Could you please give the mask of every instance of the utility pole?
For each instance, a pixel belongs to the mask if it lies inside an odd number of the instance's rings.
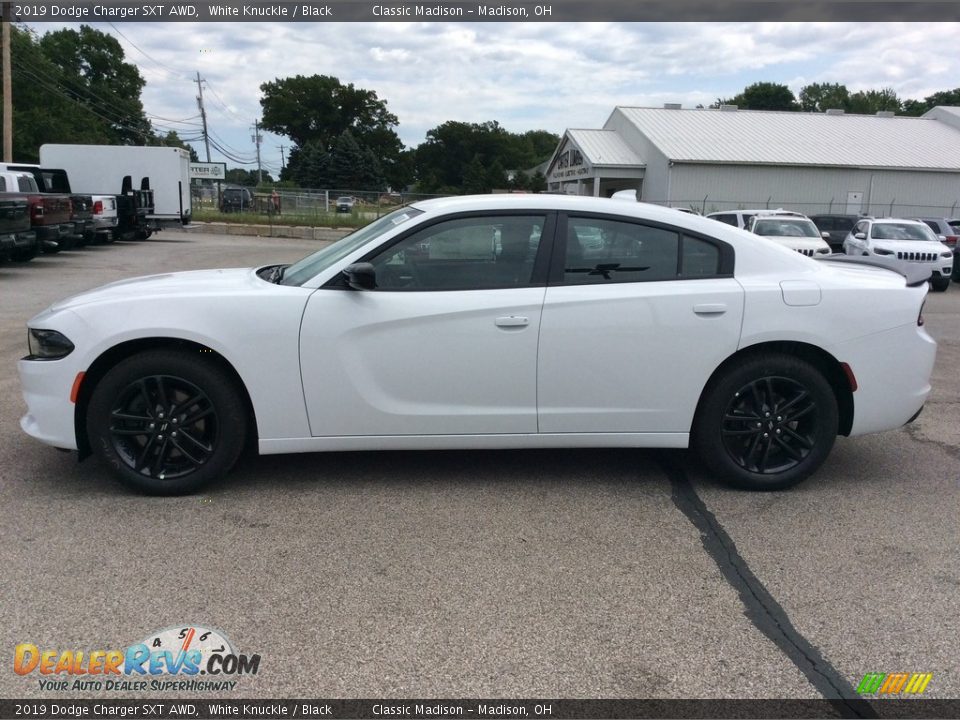
[[[7,163],[13,162],[12,149],[13,122],[11,48],[10,50],[11,35],[10,31],[11,3],[2,1],[2,16],[0,16],[0,25],[2,25],[2,67],[3,79],[2,83],[3,105],[3,160]]]
[[[281,170],[285,170],[285,157],[284,152],[285,146],[281,144],[279,147],[281,154]]]
[[[259,131],[259,124],[258,120],[255,120],[254,126],[255,133],[252,137],[256,147],[257,164],[258,172],[258,185],[262,184],[262,175],[260,151],[260,146],[262,141],[262,137]]]
[[[198,93],[197,100],[202,119],[203,133],[206,151],[206,160],[209,164],[211,160],[210,154],[209,139],[207,127],[207,121],[203,102],[202,89],[202,83],[199,72],[197,70],[197,77],[196,81],[198,86]]]

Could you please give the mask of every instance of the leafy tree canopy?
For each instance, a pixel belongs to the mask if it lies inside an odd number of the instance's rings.
[[[757,110],[775,110],[788,111],[797,110],[799,106],[793,93],[788,86],[770,82],[757,82],[747,87],[739,94],[728,100],[718,100],[718,104],[733,104],[742,109]]]

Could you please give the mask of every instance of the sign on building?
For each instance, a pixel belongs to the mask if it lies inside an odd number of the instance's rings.
[[[190,179],[225,180],[226,164],[218,162],[211,162],[209,163],[190,163]]]

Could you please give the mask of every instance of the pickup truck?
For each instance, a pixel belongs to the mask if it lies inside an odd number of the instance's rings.
[[[75,246],[86,244],[95,239],[92,214],[94,199],[91,195],[73,192],[66,172],[61,169],[45,168],[32,164],[6,164],[6,170],[28,172],[33,175],[41,192],[51,194],[64,194],[69,196],[72,204],[71,221],[73,225],[73,230],[70,236],[60,243],[60,249],[70,249]]]
[[[31,220],[31,227],[35,234],[37,242],[33,247],[15,250],[11,255],[13,260],[24,261],[32,259],[40,249],[46,252],[57,252],[70,242],[75,229],[71,219],[72,211],[72,202],[69,195],[42,193],[32,173],[5,170],[0,172],[0,191],[20,195],[27,201]]]
[[[31,228],[30,206],[28,200],[23,195],[15,193],[0,193],[0,261],[6,261],[12,259],[15,255],[31,259],[36,253],[36,234]]]

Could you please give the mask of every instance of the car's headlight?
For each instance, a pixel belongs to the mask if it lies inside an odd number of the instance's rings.
[[[943,252],[939,255],[943,258],[949,258],[953,256],[953,253],[950,251],[945,251],[947,252]]]
[[[60,332],[52,330],[34,329],[30,328],[28,332],[29,359],[37,360],[58,359],[65,357],[75,349],[73,343]]]

